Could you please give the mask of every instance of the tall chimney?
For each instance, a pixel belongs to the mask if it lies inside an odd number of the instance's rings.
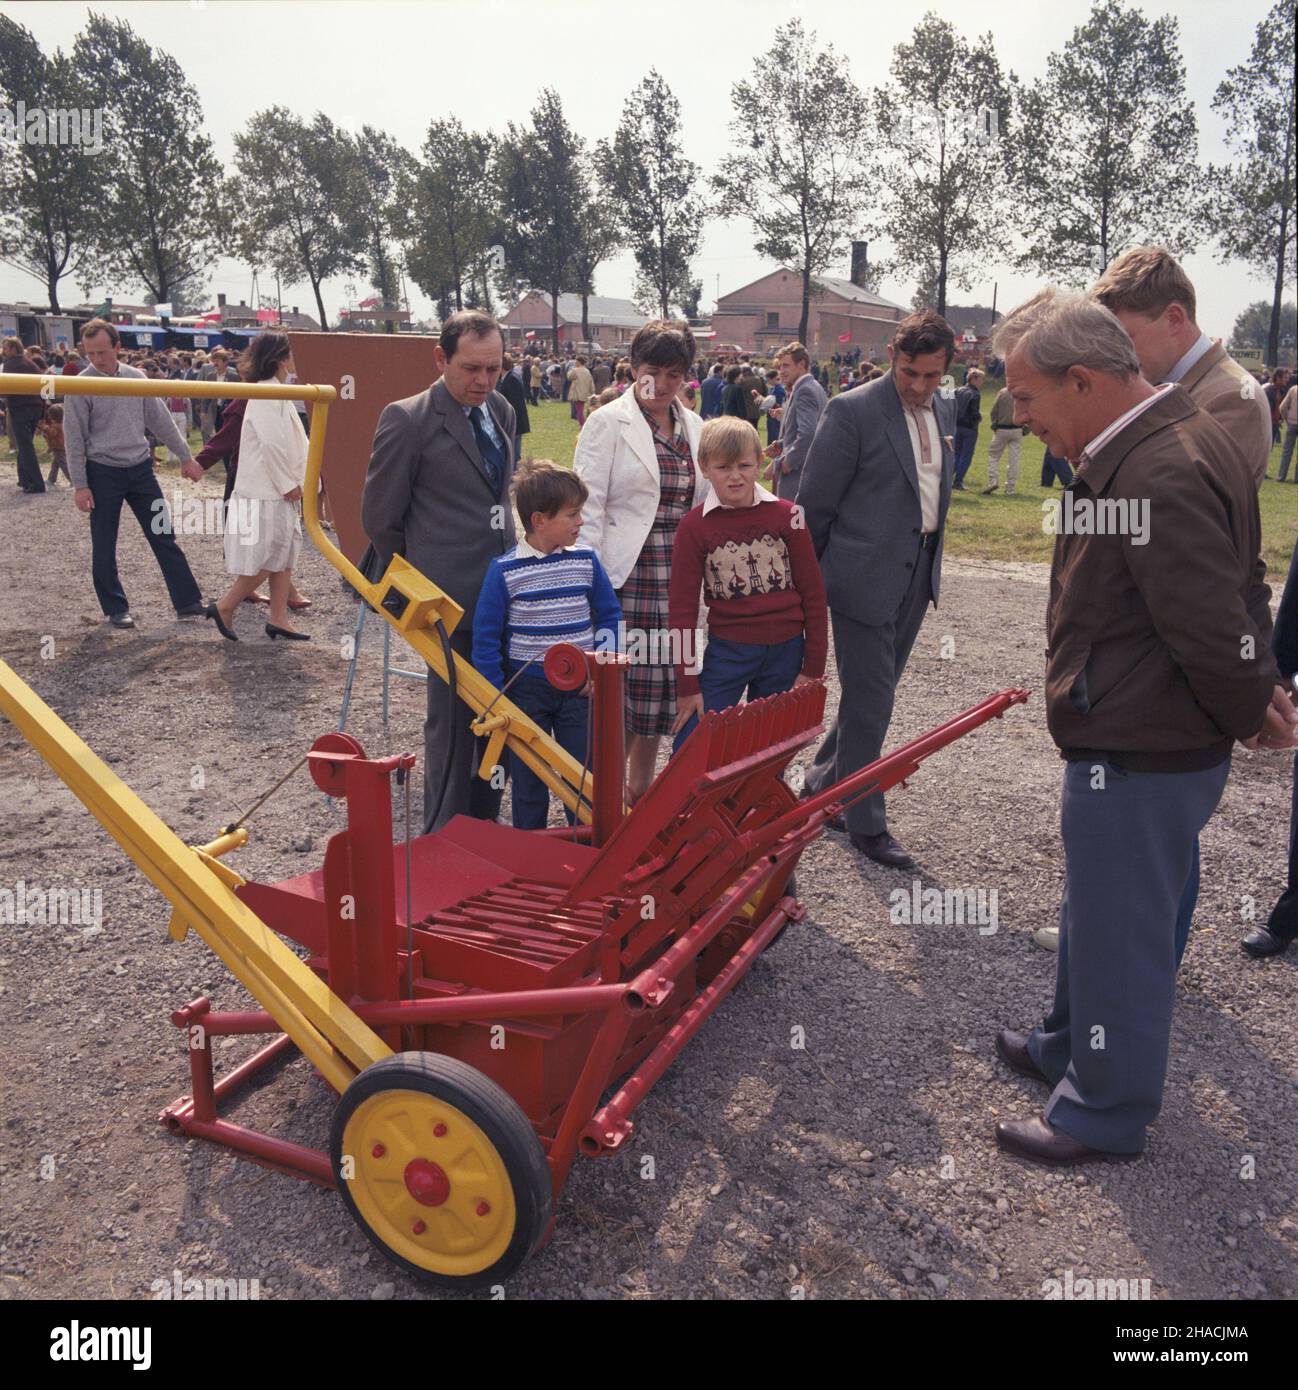
[[[217,298],[217,307],[223,309],[226,305],[226,297],[224,293],[218,293]]]
[[[864,289],[868,268],[868,243],[864,241],[854,240],[851,245],[851,261],[850,280],[853,285]]]

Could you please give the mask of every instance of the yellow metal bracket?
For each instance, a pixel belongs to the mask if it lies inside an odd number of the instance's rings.
[[[177,922],[193,928],[335,1088],[341,1091],[359,1071],[392,1051],[235,893],[231,880],[238,878],[207,849],[222,851],[222,840],[201,851],[187,846],[4,662],[0,660],[0,709],[174,907],[173,935]]]
[[[96,395],[163,398],[299,400],[313,404],[306,482],[303,489],[303,520],[314,545],[378,613],[397,630],[434,675],[448,684],[450,676],[437,627],[439,621],[449,637],[463,616],[463,610],[434,583],[401,557],[394,557],[378,583],[370,583],[328,538],[320,524],[317,495],[321,473],[330,404],[338,398],[335,387],[258,383],[198,382],[135,378],[12,374],[4,376],[5,395],[36,394],[47,400],[70,395]],[[494,739],[478,773],[488,781],[508,746],[584,824],[591,820],[592,777],[548,734],[492,686],[467,660],[452,652],[456,692],[477,716],[488,710],[504,723],[490,726],[504,737]]]

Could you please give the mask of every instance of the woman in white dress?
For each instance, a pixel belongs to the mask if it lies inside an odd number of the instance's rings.
[[[264,580],[269,581],[269,620],[265,626],[266,636],[309,641],[309,635],[295,630],[289,620],[288,602],[292,587],[292,571],[302,544],[300,505],[307,461],[307,439],[294,402],[283,400],[248,400],[239,442],[239,464],[226,515],[224,542],[226,569],[236,580],[220,600],[208,604],[207,613],[226,639],[238,641],[232,625],[240,604]],[[239,364],[244,379],[253,382],[286,381],[294,366],[289,339],[282,333],[265,332],[252,341]]]

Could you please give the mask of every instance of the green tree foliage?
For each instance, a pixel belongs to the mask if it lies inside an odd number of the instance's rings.
[[[371,285],[378,291],[384,308],[398,305],[398,258],[394,251],[402,180],[416,165],[408,151],[385,133],[365,124],[355,140],[356,169],[362,201],[360,210],[366,227],[365,252]]]
[[[1011,123],[1011,88],[1002,75],[990,33],[972,45],[960,37],[953,25],[929,12],[915,28],[912,40],[895,47],[890,82],[874,90],[875,122],[886,154],[882,176],[887,195],[883,213],[893,247],[890,270],[933,287],[923,305],[945,315],[948,283],[970,290],[974,277],[1003,246],[1004,168],[1000,135]]]
[[[1266,341],[1266,361],[1277,363],[1281,336],[1282,295],[1286,286],[1294,281],[1295,220],[1295,80],[1294,75],[1295,7],[1291,0],[1279,0],[1258,25],[1249,61],[1229,70],[1214,96],[1213,107],[1228,120],[1228,142],[1236,158],[1229,167],[1210,167],[1209,219],[1223,260],[1238,259],[1273,284]]]
[[[466,288],[477,281],[496,232],[497,216],[494,199],[494,150],[491,135],[467,131],[456,117],[431,121],[422,149],[422,159],[407,169],[402,178],[401,210],[397,223],[398,233],[405,246],[407,271],[423,292],[450,311],[464,308]]]
[[[326,279],[342,273],[365,270],[370,230],[364,209],[365,185],[352,139],[321,113],[308,123],[279,105],[255,114],[235,138],[237,175],[230,185],[237,241],[244,259],[255,266],[268,265],[288,284],[310,282],[322,328],[329,328],[320,286]]]
[[[862,230],[861,220],[877,186],[866,138],[865,102],[843,59],[816,48],[816,38],[795,18],[777,30],[769,53],[754,81],[738,81],[732,88],[732,144],[722,168],[711,178],[721,216],[747,218],[755,230],[754,250],[798,271],[803,282],[799,336],[805,340],[815,277],[843,254],[847,240]]]
[[[1277,344],[1273,345],[1271,340],[1273,312],[1273,303],[1261,299],[1249,305],[1236,318],[1230,338],[1231,346],[1264,349],[1266,363],[1273,365],[1282,365],[1286,357],[1292,359],[1295,345],[1298,341],[1298,307],[1292,299],[1282,304],[1279,315]]]
[[[667,82],[653,69],[627,98],[613,141],[600,145],[598,162],[624,232],[634,256],[640,283],[639,298],[653,295],[654,313],[667,318],[671,304],[689,284],[689,262],[697,254],[707,206],[695,190],[700,170],[684,153],[680,105]]]
[[[76,39],[72,61],[103,112],[105,150],[98,156],[103,193],[96,212],[94,240],[76,273],[81,285],[139,283],[156,302],[174,302],[178,311],[200,304],[206,275],[219,254],[222,219],[218,199],[223,183],[221,164],[203,130],[204,118],[198,94],[172,56],[154,49],[125,21],[91,13],[87,26]]]
[[[552,306],[552,345],[558,346],[559,293],[578,286],[576,262],[582,239],[580,215],[587,198],[582,168],[583,143],[567,123],[558,93],[544,88],[525,128],[510,123],[497,151],[497,183],[502,225],[502,242],[508,274],[550,294]]]
[[[95,226],[94,208],[98,200],[102,151],[94,151],[93,109],[98,104],[91,100],[71,58],[58,51],[47,58],[30,32],[7,16],[0,15],[0,100],[17,121],[20,103],[43,113],[30,124],[24,118],[21,142],[0,141],[0,260],[43,281],[52,312],[59,313],[59,281],[76,272]],[[86,113],[92,120],[78,125],[78,143],[52,143],[45,111]]]
[[[1112,0],[1101,0],[1061,50],[1048,56],[1046,75],[1023,90],[1005,148],[1017,201],[1018,224],[1026,244],[1018,265],[1069,284],[1088,284],[1121,252],[1138,243],[1160,243],[1180,256],[1194,250],[1202,178],[1197,163],[1197,127],[1193,106],[1186,93],[1177,21],[1167,15],[1152,21]]]

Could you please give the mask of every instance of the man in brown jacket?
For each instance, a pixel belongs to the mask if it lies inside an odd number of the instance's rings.
[[[1260,521],[1255,490],[1233,439],[1175,383],[1156,388],[1143,379],[1131,341],[1113,314],[1085,296],[1046,291],[1010,315],[996,330],[994,349],[1004,360],[1017,420],[1079,469],[1058,510],[1047,619],[1047,726],[1067,763],[1060,812],[1066,867],[1054,1003],[1044,1022],[1027,1035],[1002,1031],[996,1047],[1007,1064],[1053,1088],[1043,1115],[997,1123],[996,1142],[1015,1155],[1052,1164],[1139,1154],[1160,1107],[1170,1038],[1176,962],[1174,925],[1191,869],[1194,844],[1225,790],[1233,741],[1292,746],[1294,722],[1270,711],[1283,697],[1270,647],[1269,592],[1257,573]]]
[[[1164,247],[1140,246],[1126,252],[1111,263],[1091,291],[1096,300],[1112,311],[1133,341],[1144,378],[1151,383],[1177,382],[1188,392],[1192,400],[1220,423],[1241,451],[1257,487],[1265,476],[1272,447],[1271,419],[1264,395],[1252,376],[1196,325],[1196,290],[1183,269]]]
[[[1091,291],[1094,298],[1114,313],[1133,341],[1144,378],[1151,383],[1178,382],[1197,405],[1215,418],[1231,436],[1244,457],[1256,487],[1264,478],[1272,446],[1270,424],[1265,398],[1251,375],[1196,325],[1196,291],[1181,266],[1164,247],[1136,246],[1113,261]],[[1196,842],[1191,872],[1178,914],[1176,940],[1178,965],[1186,947],[1198,897],[1200,874],[1199,848]],[[1048,949],[1058,949],[1058,930],[1048,926],[1035,934],[1033,940]]]

